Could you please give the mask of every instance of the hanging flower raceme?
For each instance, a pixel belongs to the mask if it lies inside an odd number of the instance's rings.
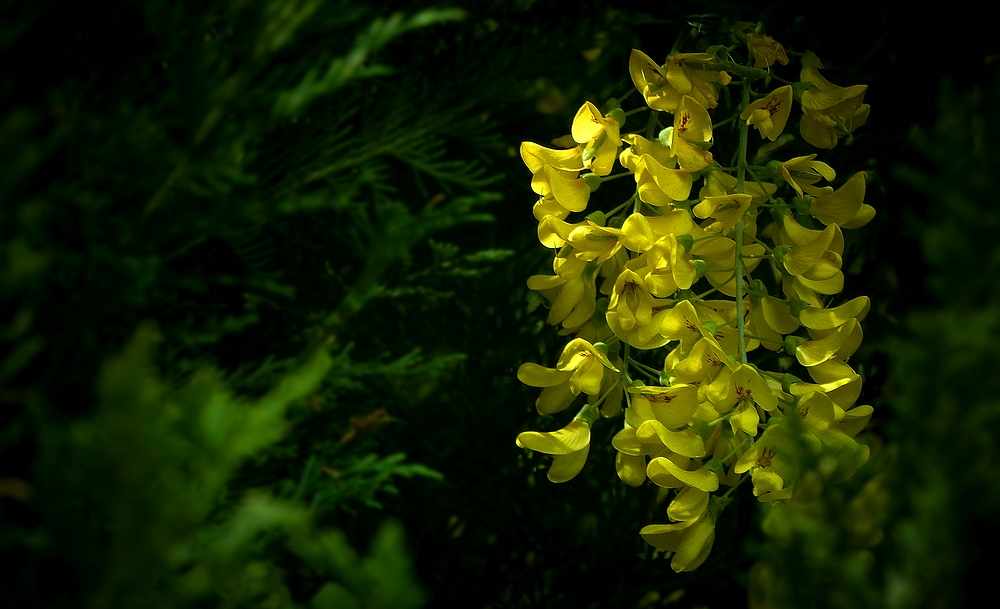
[[[767,88],[773,71],[789,62],[784,48],[753,24],[741,23],[733,31],[746,45],[741,63],[729,63],[738,50],[672,54],[662,66],[637,49],[630,56],[629,72],[646,105],[624,111],[625,95],[602,105],[584,102],[571,123],[571,138],[556,140],[559,149],[525,142],[520,153],[531,174],[539,242],[553,251],[552,274],[535,274],[527,282],[548,304],[548,321],[570,338],[553,369],[527,362],[517,370],[519,380],[541,390],[535,403],[539,416],[560,416],[584,394],[584,402],[572,420],[518,435],[517,446],[554,457],[547,476],[554,482],[568,482],[605,451],[591,451],[592,432],[608,418],[623,417],[612,438],[617,476],[628,486],[657,485],[665,506],[639,532],[644,540],[670,556],[674,571],[691,571],[710,558],[717,524],[734,492],[745,491],[763,502],[789,502],[802,480],[834,484],[852,475],[870,456],[862,432],[874,410],[860,401],[862,377],[851,365],[864,337],[862,324],[872,305],[866,296],[844,301],[845,230],[862,227],[874,217],[875,209],[865,202],[868,173],[858,172],[838,181],[836,170],[801,144],[830,149],[866,119],[865,86],[838,87],[820,75],[818,59],[805,53],[799,84]],[[719,87],[731,83],[727,70],[739,74],[741,93],[719,97]],[[803,147],[782,159],[768,160],[777,149]],[[786,127],[799,121],[801,141]],[[622,177],[612,188],[596,186]]]

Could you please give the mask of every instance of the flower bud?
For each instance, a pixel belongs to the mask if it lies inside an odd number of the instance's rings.
[[[784,348],[788,354],[794,356],[796,353],[796,349],[805,342],[804,338],[792,335],[787,335],[784,340]]]
[[[586,184],[589,188],[591,192],[597,191],[600,186],[602,181],[601,177],[593,173],[586,173],[580,176],[580,177]]]

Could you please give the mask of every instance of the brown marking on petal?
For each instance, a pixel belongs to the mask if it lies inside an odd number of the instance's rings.
[[[764,449],[758,459],[757,463],[765,467],[771,467],[772,461],[775,455],[775,450],[771,449]]]
[[[771,98],[765,105],[765,109],[770,113],[768,114],[772,116],[778,112],[783,101],[776,98]]]
[[[690,114],[685,112],[680,115],[680,123],[677,129],[678,132],[683,133],[688,129],[688,123],[690,122],[691,118]]]
[[[672,401],[676,396],[672,396],[663,394],[652,394],[646,396],[649,401],[655,403],[668,403]]]

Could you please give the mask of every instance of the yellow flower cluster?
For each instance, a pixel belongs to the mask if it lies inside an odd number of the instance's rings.
[[[554,415],[568,409],[582,393],[588,398],[570,424],[556,432],[521,432],[518,446],[555,456],[548,478],[565,483],[582,471],[589,454],[592,426],[624,412],[624,422],[612,441],[620,480],[634,488],[649,483],[673,491],[662,524],[647,524],[639,533],[652,546],[671,553],[675,571],[695,570],[708,556],[714,540],[715,523],[736,486],[749,479],[759,501],[784,501],[792,496],[808,455],[832,455],[825,474],[838,480],[848,477],[868,459],[868,448],[854,440],[872,415],[872,407],[858,404],[862,377],[847,363],[862,342],[862,322],[871,306],[866,296],[836,304],[843,285],[844,230],[864,226],[876,213],[865,201],[866,174],[857,173],[835,188],[836,171],[811,154],[754,166],[748,153],[750,127],[772,143],[797,119],[803,142],[827,150],[865,121],[869,107],[861,103],[866,86],[837,87],[821,76],[814,56],[809,55],[799,83],[769,89],[770,73],[758,68],[787,63],[784,48],[770,37],[748,34],[746,66],[706,53],[677,53],[661,64],[635,49],[628,68],[645,105],[625,113],[614,99],[602,110],[588,101],[578,111],[560,149],[523,142],[520,155],[531,172],[539,241],[554,252],[552,275],[531,276],[527,283],[549,302],[548,321],[571,338],[553,369],[526,362],[517,372],[522,383],[542,389],[535,406],[541,415]],[[727,70],[741,77],[729,121],[735,145],[725,152],[737,165],[725,168],[713,154],[716,130],[710,112],[719,107],[719,87],[734,83]],[[609,211],[594,211],[592,196],[604,182],[628,175],[634,179],[633,195]],[[627,116],[645,116],[645,125],[629,130]],[[802,112],[791,114],[797,99]]]

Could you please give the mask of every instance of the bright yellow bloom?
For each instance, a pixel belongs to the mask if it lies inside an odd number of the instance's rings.
[[[736,194],[738,181],[736,177],[720,170],[712,170],[706,174],[704,184],[699,193],[699,200],[711,196],[720,196],[728,194]],[[754,181],[747,181],[744,185],[745,193],[751,195],[753,203],[765,203],[769,201],[769,196],[775,194],[777,187],[774,183],[763,182],[763,188]]]
[[[735,274],[732,269],[735,263],[735,241],[725,237],[717,237],[696,242],[690,253],[705,261],[710,268],[704,277],[723,294],[732,297],[736,295]],[[765,251],[763,246],[757,243],[743,245],[742,253],[745,258],[743,262],[746,275],[752,272],[760,262]],[[695,235],[696,238],[710,236],[706,231]],[[746,286],[746,279],[742,281]]]
[[[533,175],[541,172],[546,165],[565,171],[579,171],[584,168],[582,158],[583,150],[581,146],[564,150],[552,149],[527,141],[520,145],[520,154],[526,165]]]
[[[812,83],[816,88],[805,91],[802,95],[802,106],[804,114],[800,124],[800,133],[807,142],[819,148],[830,149],[835,147],[839,137],[856,129],[866,122],[869,112],[869,105],[862,102],[868,85],[858,85],[843,87],[832,84],[824,78],[816,67],[804,67],[800,74],[800,81]]]
[[[656,206],[667,206],[676,201],[686,200],[690,194],[693,182],[692,175],[682,170],[676,169],[677,161],[672,155],[671,150],[659,142],[654,142],[634,134],[628,134],[621,139],[629,145],[619,156],[621,164],[634,174],[638,186],[640,199],[644,202]]]
[[[816,196],[825,193],[822,189],[816,188],[812,186],[821,179],[832,182],[836,177],[836,171],[827,164],[820,161],[814,161],[817,155],[812,154],[805,156],[797,157],[779,164],[775,160],[776,171],[778,176],[792,186],[800,198],[804,196],[804,191]]]
[[[575,419],[564,428],[554,432],[539,432],[529,431],[520,433],[515,441],[518,446],[554,456],[553,462],[548,472],[548,479],[556,483],[565,482],[573,478],[583,469],[587,459],[591,435],[590,426],[582,420]]]
[[[635,174],[640,199],[647,204],[655,206],[670,206],[673,202],[686,200],[690,194],[693,182],[692,176],[686,171],[661,164],[656,158],[644,154],[638,161]]]
[[[620,136],[620,125],[613,117],[602,115],[596,106],[588,100],[578,111],[573,121],[571,131],[573,140],[584,147],[582,159],[585,166],[599,176],[606,176],[611,172],[620,147],[622,143]]]
[[[860,323],[855,319],[850,319],[842,325],[825,333],[821,337],[804,342],[795,349],[796,358],[803,366],[810,367],[815,366],[835,357],[843,361],[847,360],[859,347],[863,339],[863,333]]]
[[[850,178],[846,183],[836,190],[816,197],[812,200],[809,209],[809,213],[818,220],[826,225],[837,224],[844,228],[858,228],[865,225],[873,219],[875,212],[874,208],[864,203],[867,173],[859,172]]]
[[[681,169],[687,172],[698,172],[712,163],[712,154],[706,149],[712,143],[712,121],[706,109],[695,99],[688,95],[683,95],[675,111],[673,126],[665,131],[660,139],[670,150],[671,155],[676,157]]]
[[[697,205],[692,210],[698,218],[712,218],[717,220],[713,223],[703,223],[702,228],[708,233],[716,233],[722,236],[728,236],[738,222],[744,218],[751,205],[752,197],[748,194],[730,194],[726,195],[706,197]],[[757,219],[753,215],[754,225]]]
[[[756,405],[768,412],[773,411],[777,408],[777,397],[765,381],[755,369],[745,364],[741,364],[731,372],[727,369],[721,371],[713,383],[707,388],[706,395],[720,414],[726,413],[736,407],[736,412],[729,418],[734,434],[738,429],[750,436],[756,436],[759,419]]]
[[[783,336],[793,332],[801,326],[799,320],[791,315],[788,303],[770,296],[751,293],[747,332],[768,340],[761,341],[761,345],[770,350],[777,351],[783,348]]]
[[[801,473],[802,467],[797,449],[798,443],[796,438],[786,430],[783,424],[769,426],[757,441],[740,458],[734,466],[734,473],[741,474],[753,468],[752,479],[754,486],[754,494],[762,501],[770,501],[789,498],[792,493],[792,486]],[[819,444],[815,437],[808,433],[800,435],[802,440],[813,445]]]
[[[658,306],[663,302],[654,298],[646,286],[643,278],[634,272],[626,268],[619,275],[609,299],[606,319],[609,326],[618,338],[637,348],[646,350],[656,348],[669,342],[659,332],[662,320],[667,313],[666,308]]]
[[[790,215],[785,215],[779,228],[775,243],[792,247],[784,256],[782,262],[791,276],[791,280],[786,276],[783,286],[786,296],[799,298],[814,306],[821,306],[817,293],[822,294],[835,294],[843,291],[844,277],[841,270],[844,245],[842,230],[836,224],[832,224],[822,231],[807,229],[798,224]]]
[[[775,90],[763,98],[752,103],[741,113],[740,118],[757,129],[761,133],[761,137],[775,141],[782,133],[789,117],[792,104],[792,87],[787,85]]]
[[[627,392],[631,395],[632,407],[640,411],[647,411],[657,421],[668,429],[677,430],[688,425],[698,406],[698,390],[696,386],[682,383],[677,383],[668,387],[652,386],[629,387]]]
[[[696,518],[672,524],[655,524],[644,526],[639,533],[646,542],[661,550],[674,552],[671,561],[671,568],[676,572],[692,571],[701,565],[707,558],[714,542],[715,534],[714,521],[706,507]]]
[[[687,456],[675,452],[667,457],[656,457],[650,460],[647,466],[647,477],[657,485],[666,488],[676,488],[693,487],[706,492],[712,492],[719,489],[718,476],[706,467],[702,466],[695,469],[685,469],[691,464]]]
[[[597,395],[600,391],[605,369],[620,372],[608,359],[589,342],[581,338],[576,338],[566,345],[554,369],[531,363],[522,364],[518,369],[517,378],[528,386],[544,388],[536,403],[537,411],[542,415],[553,414],[567,408],[574,398],[582,392],[591,395]]]
[[[727,85],[732,80],[726,72],[705,69],[704,64],[715,60],[712,55],[704,53],[677,54],[670,57],[662,68],[645,54],[634,49],[630,57],[629,69],[633,82],[648,104],[653,109],[674,112],[684,95],[689,95],[705,108],[715,108],[719,102],[715,84]]]
[[[669,234],[664,237],[657,239],[650,249],[637,258],[627,263],[626,267],[640,275],[652,295],[659,298],[671,297],[677,289],[689,289],[697,278],[697,270],[690,261],[690,257],[685,255],[683,247],[678,243],[674,234]]]
[[[596,309],[596,292],[594,278],[597,264],[593,264],[590,273],[583,273],[568,279],[557,274],[553,276],[537,275],[530,277],[527,284],[528,288],[540,292],[551,304],[547,322],[554,325],[562,324],[565,329],[575,330],[589,322]]]

